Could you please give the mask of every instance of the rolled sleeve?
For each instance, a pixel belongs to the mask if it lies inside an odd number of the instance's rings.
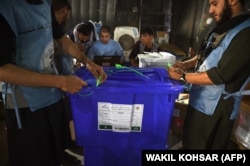
[[[218,85],[221,84],[225,83],[225,82],[218,72],[216,68],[213,68],[209,70],[208,69],[207,74],[208,76],[213,83]]]
[[[220,84],[233,82],[234,80],[239,78],[239,73],[242,77],[242,75],[248,76],[250,69],[250,55],[249,57],[250,49],[249,45],[250,41],[250,27],[248,27],[239,32],[232,40],[228,47],[223,54],[222,58],[219,61],[217,67],[212,68],[206,72],[208,76],[214,84]]]

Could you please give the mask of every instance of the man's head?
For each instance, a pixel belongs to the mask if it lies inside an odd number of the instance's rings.
[[[68,0],[52,0],[52,4],[54,12],[55,12],[55,16],[58,22],[63,26],[65,26],[67,23],[68,19],[71,9],[70,2],[69,4]]]
[[[84,24],[84,23],[80,25],[77,27],[77,35],[79,40],[83,43],[85,43],[89,41],[90,39],[91,32],[93,31],[91,26],[88,24]]]
[[[229,20],[233,17],[237,15],[243,11],[245,10],[245,0],[209,0],[210,5],[209,12],[214,18],[214,19],[217,24],[221,24],[228,21]]]
[[[141,43],[147,46],[153,45],[152,44],[152,43],[155,37],[155,31],[150,27],[145,27],[141,29],[140,35],[140,39]]]
[[[107,25],[103,25],[100,29],[100,40],[103,44],[107,44],[109,41],[111,37],[111,28]]]

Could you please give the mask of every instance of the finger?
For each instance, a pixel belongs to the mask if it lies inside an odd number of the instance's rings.
[[[102,74],[102,78],[104,79],[100,80],[103,82],[106,81],[107,77],[107,75],[104,71]]]
[[[102,75],[98,73],[100,73],[97,69],[93,69],[92,72],[92,73],[95,77],[96,79],[100,77]]]
[[[88,84],[88,83],[82,80],[81,81],[81,86],[87,86]]]

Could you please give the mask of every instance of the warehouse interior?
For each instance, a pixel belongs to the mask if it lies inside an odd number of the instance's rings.
[[[110,26],[114,32],[112,36],[113,40],[117,37],[115,31],[119,27],[132,27],[137,28],[139,32],[142,26],[152,26],[157,33],[157,37],[155,39],[163,50],[172,54],[175,56],[177,61],[181,61],[190,58],[190,48],[197,50],[200,46],[204,38],[214,24],[214,23],[208,13],[209,6],[208,1],[200,0],[145,0],[69,0],[72,8],[69,19],[65,28],[66,32],[71,30],[76,25],[81,22],[86,22],[91,20],[97,24],[106,24]],[[170,150],[182,150],[182,131],[189,100],[189,92],[184,90],[175,101],[167,138],[166,142]],[[249,150],[250,146],[249,142],[250,136],[250,96],[244,96],[240,106],[239,115],[235,122],[230,143],[227,150]],[[5,122],[6,116],[2,99],[1,97],[0,104],[0,165],[7,166],[8,157],[7,136],[7,130]],[[123,31],[121,35],[127,34],[131,33],[128,31]],[[250,1],[247,1],[248,10],[250,10]],[[245,90],[250,90],[250,83],[249,83]]]

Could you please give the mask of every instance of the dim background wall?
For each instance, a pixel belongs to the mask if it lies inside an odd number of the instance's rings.
[[[213,24],[207,25],[206,21],[209,16],[208,13],[208,6],[209,8],[208,0],[157,0],[151,1],[153,0],[68,0],[71,2],[72,8],[71,18],[68,23],[67,28],[70,29],[80,22],[85,22],[89,20],[99,21],[110,26],[113,30],[117,26],[134,26],[140,28],[147,25],[151,26],[156,30],[164,31],[169,34],[169,40],[170,44],[174,45],[181,49],[187,53],[190,46],[197,50],[201,42]],[[250,5],[250,0],[246,0],[249,7]]]
[[[68,28],[73,26],[80,22],[85,22],[89,20],[97,21],[102,21],[103,24],[107,24],[113,28],[113,29],[117,26],[132,26],[136,27],[141,28],[141,24],[143,26],[151,25],[155,30],[163,30],[170,31],[171,27],[171,14],[172,0],[153,0],[155,1],[149,0],[116,0],[70,0],[72,8],[71,18],[69,21]]]

